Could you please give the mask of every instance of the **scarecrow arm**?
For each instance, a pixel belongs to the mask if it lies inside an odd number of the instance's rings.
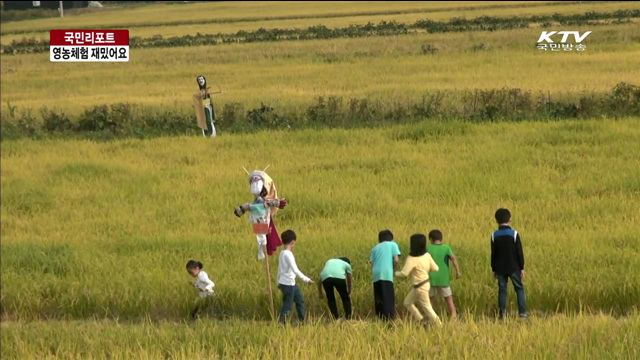
[[[282,209],[287,206],[287,202],[285,198],[280,198],[282,199],[278,199],[266,200],[265,203],[267,205],[270,207],[276,207],[280,209]]]
[[[249,203],[245,203],[240,205],[235,208],[234,213],[237,217],[241,217],[245,212],[250,210],[250,205]]]

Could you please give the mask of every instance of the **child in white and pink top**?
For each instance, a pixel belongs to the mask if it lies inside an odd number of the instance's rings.
[[[206,272],[202,270],[203,265],[200,261],[191,260],[187,263],[186,268],[190,275],[198,279],[194,282],[189,281],[188,283],[199,290],[200,301],[191,313],[191,317],[193,320],[197,319],[198,312],[199,312],[208,306],[210,302],[207,298],[213,297],[215,285]]]

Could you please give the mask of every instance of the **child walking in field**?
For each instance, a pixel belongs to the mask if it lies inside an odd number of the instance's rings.
[[[450,246],[442,243],[443,237],[442,232],[436,229],[431,231],[428,236],[431,243],[427,250],[438,266],[439,270],[430,273],[430,296],[432,304],[435,299],[436,293],[445,298],[452,318],[456,320],[457,316],[456,308],[454,304],[450,285],[449,260],[451,260],[456,270],[456,278],[460,278],[461,274],[458,262]]]
[[[504,208],[499,208],[495,213],[495,219],[498,225],[498,229],[492,233],[491,240],[491,266],[494,278],[498,280],[498,293],[499,315],[502,320],[506,311],[508,281],[510,278],[517,296],[518,309],[520,318],[528,319],[526,307],[525,292],[522,280],[524,277],[524,258],[521,240],[518,232],[511,227],[511,214],[509,210]]]
[[[314,283],[311,279],[302,273],[298,268],[292,251],[295,245],[297,237],[295,233],[291,230],[287,230],[280,234],[284,247],[280,254],[278,272],[278,287],[282,293],[283,297],[283,302],[279,317],[280,323],[284,324],[286,316],[292,308],[295,302],[298,317],[301,323],[305,320],[304,297],[295,282],[296,276],[300,278],[306,283]]]
[[[407,296],[404,301],[404,305],[417,321],[421,322],[425,319],[415,305],[416,303],[420,304],[430,320],[440,326],[442,325],[441,321],[434,311],[431,304],[429,294],[430,288],[429,277],[429,273],[440,269],[427,251],[426,240],[426,236],[422,234],[415,234],[410,237],[410,254],[402,270],[396,272],[396,276],[411,277],[413,287]]]
[[[393,240],[393,233],[389,230],[384,230],[379,233],[378,239],[379,243],[371,250],[370,261],[372,265],[372,272],[374,292],[374,302],[376,315],[383,320],[392,320],[396,318],[395,303],[394,278],[393,278],[395,265],[398,261],[401,254],[397,244]]]
[[[213,297],[215,284],[209,278],[208,274],[202,270],[203,266],[201,262],[194,260],[189,260],[186,266],[187,272],[194,277],[198,279],[194,282],[189,281],[188,283],[199,290],[200,301],[198,301],[195,307],[192,311],[190,315],[193,320],[197,319],[199,312],[208,308]]]
[[[350,295],[352,290],[352,286],[353,280],[351,262],[347,257],[342,257],[337,259],[331,259],[326,262],[323,270],[320,275],[320,282],[318,282],[318,289],[320,298],[323,299],[323,288],[326,293],[328,305],[331,313],[334,319],[339,318],[334,289],[337,291],[341,298],[345,314],[347,320],[351,319],[352,312]]]

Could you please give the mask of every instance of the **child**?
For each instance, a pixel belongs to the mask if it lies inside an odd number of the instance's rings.
[[[350,261],[347,257],[342,257],[338,259],[331,259],[326,262],[323,270],[320,275],[320,281],[318,284],[318,288],[320,299],[323,299],[323,286],[327,295],[327,299],[330,311],[334,319],[338,318],[338,311],[335,297],[334,288],[337,290],[341,298],[345,314],[347,320],[351,319],[352,312],[350,295],[352,290],[352,284],[353,280],[352,273],[352,269]]]
[[[457,260],[450,246],[442,243],[443,237],[442,232],[436,229],[431,231],[428,236],[431,243],[427,250],[438,266],[440,270],[429,273],[430,279],[430,294],[431,302],[433,303],[436,293],[445,298],[450,312],[453,319],[457,319],[457,312],[452,297],[452,292],[450,287],[449,266],[449,259],[451,259],[456,270],[456,278],[460,278],[461,274]]]
[[[404,305],[417,321],[423,321],[424,317],[420,312],[415,305],[416,302],[422,306],[430,320],[441,326],[441,321],[432,308],[430,301],[429,292],[430,288],[429,277],[430,272],[439,270],[438,266],[426,249],[426,237],[422,234],[415,234],[410,237],[410,254],[402,270],[396,272],[396,276],[411,276],[413,287],[407,296],[404,301]]]
[[[491,265],[494,278],[498,280],[499,292],[498,298],[500,319],[503,318],[506,310],[507,290],[508,280],[510,277],[516,292],[520,318],[528,318],[526,310],[525,293],[522,281],[524,274],[524,258],[521,240],[518,232],[511,228],[511,215],[508,209],[501,208],[496,211],[495,215],[495,219],[499,226],[498,230],[494,231],[491,237]]]
[[[202,270],[203,266],[201,262],[193,260],[189,260],[186,266],[188,273],[192,276],[198,279],[194,282],[189,281],[188,283],[198,289],[201,301],[196,304],[196,306],[190,315],[193,320],[197,319],[199,311],[205,309],[209,304],[208,298],[213,295],[215,286],[214,282],[210,280],[207,273]]]
[[[375,311],[379,318],[385,320],[394,320],[396,315],[395,308],[395,296],[393,278],[395,265],[398,261],[401,254],[397,244],[393,240],[393,233],[389,230],[384,230],[379,233],[379,244],[374,247],[371,252],[370,261],[372,265]]]
[[[303,274],[298,268],[296,264],[295,258],[292,252],[296,242],[296,234],[291,230],[287,230],[280,234],[284,247],[280,254],[279,260],[278,277],[278,287],[283,295],[283,302],[279,317],[279,321],[284,324],[286,316],[292,307],[293,303],[295,303],[298,316],[301,322],[305,321],[304,298],[299,288],[295,282],[296,276],[300,278],[306,283],[314,283],[311,279]]]

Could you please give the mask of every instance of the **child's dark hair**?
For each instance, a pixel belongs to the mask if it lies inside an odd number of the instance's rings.
[[[509,210],[505,208],[499,208],[495,213],[495,220],[496,220],[498,224],[504,224],[509,222],[511,218],[511,214]]]
[[[286,245],[291,243],[291,242],[296,240],[296,235],[294,231],[292,230],[285,230],[281,235],[282,242]]]
[[[437,240],[441,240],[443,239],[443,235],[441,231],[436,229],[435,229],[431,231],[430,231],[428,236],[430,240],[434,241]]]
[[[415,257],[424,255],[427,251],[427,246],[426,236],[423,234],[413,234],[410,238],[410,256]]]
[[[393,241],[394,237],[393,238],[393,233],[389,230],[384,230],[379,232],[379,236],[378,237],[379,243],[386,241]]]
[[[350,259],[346,257],[340,257],[339,259],[351,265]]]
[[[203,268],[203,264],[201,262],[194,260],[189,260],[186,266],[187,269],[199,268],[201,269]]]

